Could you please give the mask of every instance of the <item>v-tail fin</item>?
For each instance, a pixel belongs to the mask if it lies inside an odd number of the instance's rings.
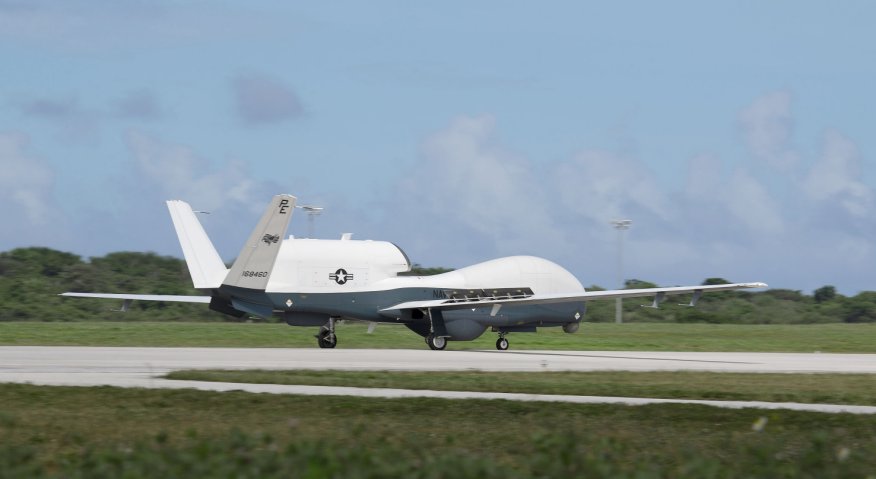
[[[228,273],[227,269],[189,204],[183,201],[175,200],[169,200],[167,204],[195,289],[209,289],[218,288]]]
[[[272,270],[296,204],[296,197],[286,194],[274,196],[271,203],[266,210],[257,226],[253,231],[224,280],[223,285],[259,290],[265,290]]]

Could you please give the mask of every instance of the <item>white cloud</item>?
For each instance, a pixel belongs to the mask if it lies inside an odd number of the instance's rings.
[[[766,161],[795,158],[778,168],[757,169],[735,166],[716,154],[706,153],[690,158],[686,182],[678,186],[664,184],[637,156],[587,148],[558,162],[541,162],[515,152],[503,142],[495,117],[462,115],[423,140],[415,163],[398,181],[386,185],[385,203],[343,205],[337,194],[324,196],[335,201],[319,221],[320,230],[337,227],[364,237],[395,241],[409,252],[412,260],[429,265],[460,266],[502,255],[531,254],[547,257],[570,269],[586,284],[615,284],[616,236],[607,221],[620,215],[634,220],[633,229],[626,234],[625,275],[672,285],[718,275],[733,280],[765,280],[778,286],[810,289],[832,283],[849,293],[867,288],[874,256],[876,193],[861,177],[864,159],[852,140],[833,130],[825,133],[822,151],[807,170],[791,144],[790,129],[763,127],[744,140]],[[99,240],[110,250],[133,248],[180,254],[164,208],[152,206],[166,199],[179,198],[215,214],[201,218],[225,259],[233,258],[271,195],[288,189],[254,177],[243,161],[212,162],[191,148],[133,130],[124,137],[133,161],[120,185],[119,203],[95,215],[112,234]],[[0,206],[18,212],[22,225],[48,217],[45,197],[52,194],[53,174],[45,162],[27,152],[27,140],[21,135],[0,133]],[[789,103],[782,96],[757,100],[739,116],[762,126],[777,116],[780,124],[791,125]],[[89,229],[80,225],[64,230],[83,237]],[[101,251],[89,237],[75,241]],[[789,176],[796,178],[773,190],[772,185]],[[380,224],[367,218],[387,213]],[[319,198],[323,192],[312,191],[309,198]],[[45,237],[46,227],[32,229]],[[825,250],[842,252],[837,255],[822,255]],[[306,220],[292,227],[306,229]]]
[[[272,196],[284,190],[273,181],[278,179],[265,180],[254,178],[246,163],[240,161],[212,162],[198,154],[190,147],[165,141],[133,129],[126,136],[126,142],[131,153],[133,165],[125,179],[119,179],[119,185],[125,190],[118,206],[116,230],[125,235],[114,238],[115,242],[172,254],[179,254],[179,247],[164,208],[159,207],[165,200],[178,199],[186,201],[195,209],[212,213],[200,218],[211,239],[222,257],[229,261],[234,258]],[[163,234],[155,234],[155,228],[163,228]]]
[[[57,216],[54,210],[55,206],[52,197],[52,190],[54,177],[53,173],[44,161],[27,153],[27,140],[25,136],[17,133],[0,133],[0,207],[10,215],[21,210],[24,214],[22,219],[27,221],[31,225],[42,225],[48,223],[50,218]]]
[[[739,122],[744,138],[745,143],[755,158],[763,161],[775,168],[785,171],[796,167],[800,156],[791,148],[790,141],[793,129],[793,118],[791,112],[791,94],[786,91],[776,91],[757,98],[739,114]]]
[[[132,131],[127,134],[127,143],[140,173],[138,181],[147,181],[160,191],[164,199],[176,198],[185,200],[193,204],[195,208],[206,210],[218,209],[230,203],[241,203],[250,206],[256,202],[265,202],[264,198],[254,198],[255,181],[251,179],[244,164],[240,162],[230,162],[217,170],[205,159],[200,157],[189,147],[166,143],[138,131]]]
[[[741,269],[739,258],[756,245],[784,234],[785,225],[781,206],[762,183],[741,169],[727,174],[719,157],[704,154],[691,160],[691,172],[683,195],[669,192],[643,162],[634,157],[598,150],[585,150],[564,161],[538,165],[504,147],[496,131],[496,121],[489,116],[455,118],[448,127],[430,136],[423,144],[419,162],[400,184],[398,197],[393,200],[393,222],[409,225],[404,231],[404,243],[412,246],[414,260],[443,252],[463,261],[476,261],[507,254],[534,254],[548,257],[581,274],[585,283],[613,284],[616,252],[615,234],[608,221],[619,217],[632,218],[635,226],[627,235],[629,261],[626,276],[663,281],[679,281],[671,271],[682,267],[703,278],[722,274],[728,262]]]
[[[782,233],[785,228],[781,204],[775,199],[766,186],[744,169],[737,169],[729,174],[725,173],[721,160],[716,155],[702,154],[689,160],[688,175],[684,193],[686,211],[688,216],[684,221],[694,220],[700,224],[704,223],[713,236],[713,240],[718,241],[720,237],[732,234],[738,236],[741,228],[756,237],[773,237]]]
[[[709,154],[699,154],[690,159],[688,163],[688,173],[685,190],[687,196],[697,201],[711,200],[715,200],[719,197],[715,193],[721,188],[723,173],[723,164],[717,155]]]
[[[690,158],[687,181],[676,190],[660,181],[637,156],[587,149],[556,163],[539,163],[511,150],[503,142],[492,116],[460,116],[422,141],[416,162],[389,190],[393,192],[381,207],[332,205],[320,226],[341,225],[375,238],[396,241],[418,262],[429,265],[461,266],[503,255],[532,254],[547,257],[572,270],[585,284],[615,284],[616,236],[607,221],[620,215],[634,220],[633,229],[626,234],[625,278],[636,277],[664,284],[690,283],[714,276],[743,281],[764,280],[779,286],[809,289],[832,283],[854,294],[856,286],[843,283],[843,277],[860,284],[874,255],[871,236],[876,230],[866,224],[875,208],[873,190],[861,181],[861,156],[853,142],[835,131],[825,135],[823,152],[805,175],[800,162],[786,165],[790,170],[768,169],[757,177],[744,167],[733,167],[716,155],[707,153]],[[127,136],[138,179],[151,193],[150,202],[171,198],[187,199],[198,209],[219,211],[204,221],[224,257],[231,258],[250,229],[240,219],[256,217],[264,206],[266,196],[280,190],[252,177],[242,163],[213,164],[185,146],[168,143],[135,131]],[[771,190],[772,179],[790,175],[803,180],[788,182],[783,190]],[[783,137],[772,150],[799,155],[790,145],[790,137]],[[840,248],[844,252],[838,260],[820,259],[818,251]],[[390,212],[379,225],[371,224],[366,217],[377,210]],[[176,251],[175,239],[170,231],[162,251]],[[137,220],[151,225],[167,223],[165,217]],[[833,221],[829,226],[815,216]]]
[[[806,177],[802,185],[803,190],[809,198],[817,202],[836,202],[846,213],[859,218],[873,216],[876,208],[874,189],[864,184],[861,178],[861,166],[862,160],[857,147],[852,141],[837,131],[829,129],[824,136],[822,153]]]
[[[447,128],[432,135],[422,145],[418,162],[401,183],[393,204],[399,204],[406,221],[419,226],[413,228],[414,235],[421,234],[415,243],[422,251],[461,242],[458,238],[475,236],[489,248],[494,248],[500,254],[515,254],[534,253],[536,244],[559,246],[563,244],[562,231],[553,224],[552,212],[539,174],[526,159],[503,148],[496,137],[494,118],[488,116],[464,117],[455,118]]]
[[[744,225],[752,232],[772,237],[779,235],[784,231],[784,223],[780,209],[780,206],[763,184],[743,170],[737,170],[730,179],[726,197],[724,201],[730,211],[738,222]]]
[[[628,216],[635,211],[654,216],[662,220],[670,220],[673,215],[673,210],[668,199],[643,163],[635,159],[609,152],[589,150],[578,153],[571,160],[554,165],[551,179],[556,185],[554,189],[563,202],[563,207],[600,224],[605,224],[611,219]]]

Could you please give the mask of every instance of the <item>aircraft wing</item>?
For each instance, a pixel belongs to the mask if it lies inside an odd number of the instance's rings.
[[[159,301],[172,302],[207,303],[210,303],[212,297],[208,296],[169,295],[155,295],[133,294],[88,293],[65,292],[59,296],[92,298],[115,299],[119,299],[128,301],[137,300]]]
[[[708,291],[720,291],[767,287],[766,283],[741,283],[660,288],[614,290],[596,291],[562,294],[535,294],[525,297],[512,298],[492,297],[483,297],[467,299],[443,299],[405,302],[379,310],[383,313],[393,314],[402,310],[417,309],[449,310],[473,308],[493,305],[512,306],[559,303],[571,303],[618,298],[643,297],[654,296],[654,307],[664,300],[666,295],[675,295],[693,293],[694,297],[691,301],[691,305],[695,304],[701,294]]]

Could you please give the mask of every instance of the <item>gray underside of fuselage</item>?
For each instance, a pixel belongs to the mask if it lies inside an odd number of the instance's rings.
[[[242,301],[255,306],[251,309],[263,312],[270,308],[274,315],[295,326],[318,326],[326,323],[329,317],[338,317],[373,322],[404,324],[422,337],[430,333],[430,319],[420,311],[403,311],[394,316],[378,313],[382,309],[405,302],[435,299],[435,290],[422,288],[404,288],[391,290],[342,293],[291,293],[267,292],[235,288],[225,291],[234,297],[240,306]],[[494,313],[492,305],[478,308],[449,310],[441,312],[450,340],[470,340],[478,337],[489,327],[502,331],[533,331],[536,326],[559,326],[580,321],[585,312],[585,302],[512,306],[504,306]]]

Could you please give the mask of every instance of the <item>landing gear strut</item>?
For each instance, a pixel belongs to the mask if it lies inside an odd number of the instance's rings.
[[[434,310],[430,308],[425,311],[430,323],[429,326],[430,333],[425,338],[426,344],[433,350],[444,350],[446,346],[448,336],[442,313],[440,309]]]
[[[428,346],[433,350],[444,350],[447,342],[445,337],[441,336],[436,336],[433,334],[429,334],[425,339]]]
[[[335,348],[337,341],[337,337],[335,333],[335,318],[330,317],[328,323],[320,328],[320,330],[316,337],[320,348]]]
[[[503,351],[508,349],[509,345],[508,341],[505,337],[505,333],[504,333],[499,332],[500,335],[496,342],[496,346],[497,350]]]

